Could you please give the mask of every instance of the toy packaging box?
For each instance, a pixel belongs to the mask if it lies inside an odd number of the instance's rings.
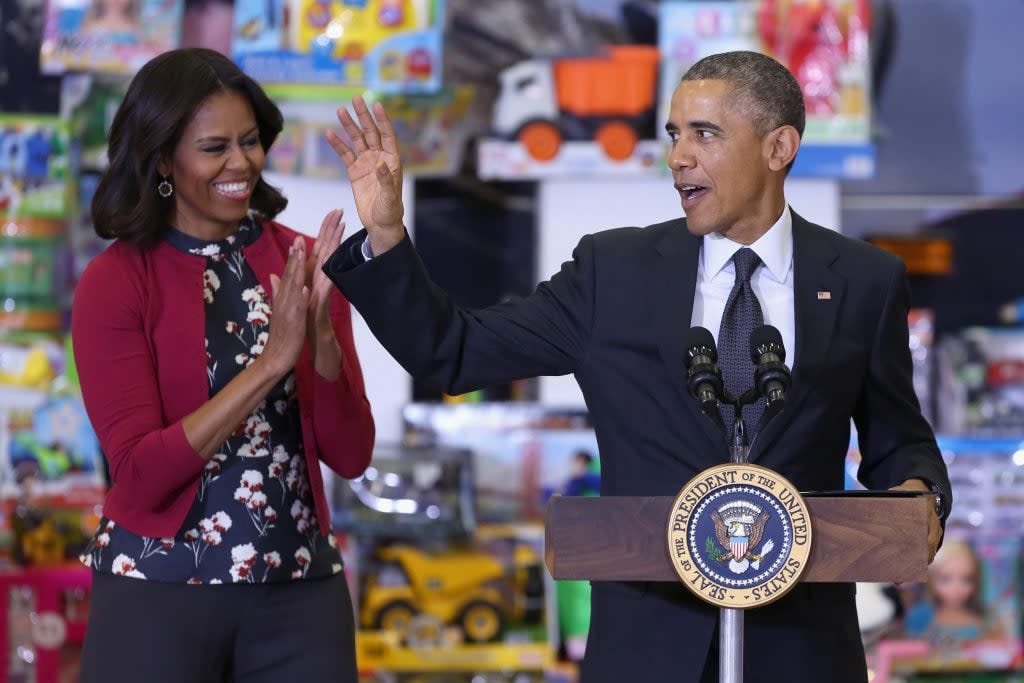
[[[397,141],[405,172],[419,177],[446,176],[458,172],[469,135],[474,126],[476,91],[471,85],[443,89],[435,94],[392,94],[379,97],[395,127]],[[336,102],[310,102],[286,100],[279,102],[286,121],[284,129],[268,154],[266,167],[268,171],[322,178],[346,177],[347,171],[326,138],[326,130],[332,130],[348,143],[347,136],[337,123]]]
[[[942,397],[937,402],[936,416],[938,429],[946,433],[978,436],[1011,437],[1024,433],[1024,329],[1019,327],[1007,328],[972,327],[945,337],[937,348],[937,396]]]
[[[883,667],[895,673],[908,674],[1002,670],[1014,669],[1021,657],[1020,560],[1020,539],[979,536],[972,538],[954,536],[945,540],[929,570],[928,582],[921,584],[906,584],[899,587],[902,615],[895,637],[881,643],[875,656],[884,658]]]
[[[337,88],[369,89],[384,93],[406,92],[431,93],[439,89],[441,82],[441,50],[445,0],[237,0],[235,10],[232,56],[235,62],[276,96],[303,99],[337,95]]]
[[[67,278],[65,236],[65,218],[69,203],[69,142],[67,124],[56,117],[36,116],[0,115],[0,220],[4,228],[0,241],[0,296],[6,302],[0,314],[0,336],[44,334],[58,331],[62,325],[61,312]]]
[[[666,120],[672,94],[686,70],[702,57],[723,51],[751,50],[771,55],[790,68],[803,90],[807,117],[803,142],[793,174],[854,178],[870,177],[874,170],[874,156],[870,141],[870,70],[868,46],[870,27],[870,0],[741,0],[706,2],[665,2],[660,5],[659,46],[662,56],[660,120]]]
[[[472,537],[430,542],[405,542],[371,537],[360,541],[359,578],[357,592],[357,662],[361,675],[399,676],[398,680],[440,673],[466,676],[465,680],[489,680],[472,676],[517,675],[521,681],[543,681],[543,671],[554,663],[554,649],[549,638],[555,619],[552,583],[543,566],[542,528],[525,525],[482,525]]]
[[[584,484],[585,477],[574,482],[579,473],[579,454],[586,454],[596,467],[598,452],[595,436],[585,410],[555,410],[535,404],[437,404],[415,403],[405,407],[403,413],[407,443],[466,449],[472,453],[479,519],[485,523],[542,522],[544,505],[551,494],[586,488],[596,489],[597,483]]]
[[[44,73],[59,74],[69,71],[92,71],[133,74],[147,61],[161,53],[179,46],[184,0],[50,0],[41,49],[41,67]]]

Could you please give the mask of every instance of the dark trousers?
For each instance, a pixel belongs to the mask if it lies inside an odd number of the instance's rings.
[[[165,583],[94,573],[90,611],[80,675],[80,683],[225,683],[235,681],[250,683],[297,681],[313,683],[355,683],[357,679],[354,650],[354,624],[351,600],[343,573],[326,579],[259,585],[193,585]]]

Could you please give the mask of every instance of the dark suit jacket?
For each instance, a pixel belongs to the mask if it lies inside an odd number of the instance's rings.
[[[454,395],[513,378],[574,373],[594,419],[602,467],[602,495],[672,496],[700,470],[728,460],[726,442],[687,393],[683,341],[690,325],[701,239],[688,234],[684,218],[646,227],[615,229],[584,237],[563,269],[528,297],[480,310],[459,309],[430,280],[408,239],[366,264],[357,251],[366,233],[355,234],[332,257],[324,269],[364,317],[375,335],[409,373]],[[885,489],[917,476],[949,490],[948,477],[930,428],[922,416],[912,387],[904,265],[897,257],[803,220],[793,213],[796,343],[796,364],[785,410],[759,434],[752,447],[750,461],[779,471],[802,490],[836,490],[844,487],[844,461],[849,445],[851,415],[857,424],[863,460],[858,476],[870,488]],[[717,610],[697,601],[680,585],[656,583],[600,583],[593,586],[591,627],[582,683],[698,682],[715,632]],[[851,585],[803,584],[775,604],[746,614],[746,681],[862,682],[867,680]]]

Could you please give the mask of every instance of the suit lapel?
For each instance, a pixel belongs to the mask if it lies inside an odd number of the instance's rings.
[[[680,394],[686,411],[718,452],[727,453],[727,443],[712,421],[702,413],[696,400],[690,395],[686,385],[687,371],[684,347],[692,316],[701,240],[687,232],[684,220],[672,225],[657,245],[658,256],[652,265],[650,274],[651,282],[648,299],[651,318],[655,327],[660,354],[670,382]]]
[[[757,436],[750,453],[750,459],[754,460],[774,443],[801,410],[801,405],[808,395],[808,379],[820,371],[835,331],[836,320],[846,291],[846,280],[831,268],[839,255],[824,233],[825,229],[811,224],[793,212],[794,268],[794,312],[797,353],[796,363],[793,369],[793,384],[787,396],[784,410]]]

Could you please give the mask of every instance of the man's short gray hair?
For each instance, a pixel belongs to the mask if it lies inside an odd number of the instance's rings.
[[[751,119],[758,136],[762,136],[783,125],[793,126],[802,138],[805,125],[805,110],[803,96],[799,85],[792,73],[778,61],[761,53],[749,51],[735,51],[711,55],[696,62],[682,77],[682,81],[709,80],[721,80],[732,84],[737,103]]]

